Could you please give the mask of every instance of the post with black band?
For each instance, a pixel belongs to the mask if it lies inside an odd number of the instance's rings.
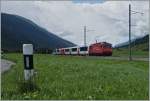
[[[23,44],[23,48],[24,62],[24,76],[25,80],[30,80],[34,73],[33,62],[33,45],[31,44]]]

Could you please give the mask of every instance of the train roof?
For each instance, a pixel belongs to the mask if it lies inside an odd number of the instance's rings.
[[[70,48],[78,48],[80,46],[75,46],[73,47],[67,47]]]
[[[97,42],[99,43],[90,44],[93,45],[100,44],[105,45],[103,44],[109,45],[113,45],[111,43],[105,42]]]
[[[73,46],[75,47],[71,47],[59,48],[56,49],[67,49],[74,48],[78,48],[80,46]]]

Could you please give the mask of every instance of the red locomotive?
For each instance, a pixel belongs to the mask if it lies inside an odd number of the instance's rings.
[[[98,42],[100,43],[91,44],[89,47],[89,55],[100,56],[111,56],[112,54],[112,45],[110,43],[104,42]]]

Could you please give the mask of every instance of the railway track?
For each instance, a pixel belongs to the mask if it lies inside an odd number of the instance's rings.
[[[129,58],[127,57],[121,57],[107,56],[86,56],[86,58],[100,59],[107,59],[120,60],[129,60]],[[149,58],[143,57],[133,57],[132,60],[141,61],[149,61]]]

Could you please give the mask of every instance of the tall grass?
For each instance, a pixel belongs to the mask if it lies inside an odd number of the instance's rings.
[[[120,100],[124,99],[128,100],[129,99],[135,100],[140,99],[145,100],[143,99],[148,99],[149,91],[149,83],[148,66],[149,68],[148,62],[140,61],[134,61],[130,62],[121,60],[111,60],[95,59],[83,57],[75,56],[55,56],[47,54],[34,54],[34,66],[37,73],[35,77],[35,83],[38,89],[34,91],[25,92],[21,93],[19,84],[23,81],[23,56],[20,54],[5,54],[4,57],[17,63],[11,70],[3,74],[2,75],[2,82],[1,86],[2,90],[2,99],[42,99],[46,100],[53,99],[85,99],[83,100],[90,99],[94,99],[105,100],[103,99],[113,100],[120,99]]]

